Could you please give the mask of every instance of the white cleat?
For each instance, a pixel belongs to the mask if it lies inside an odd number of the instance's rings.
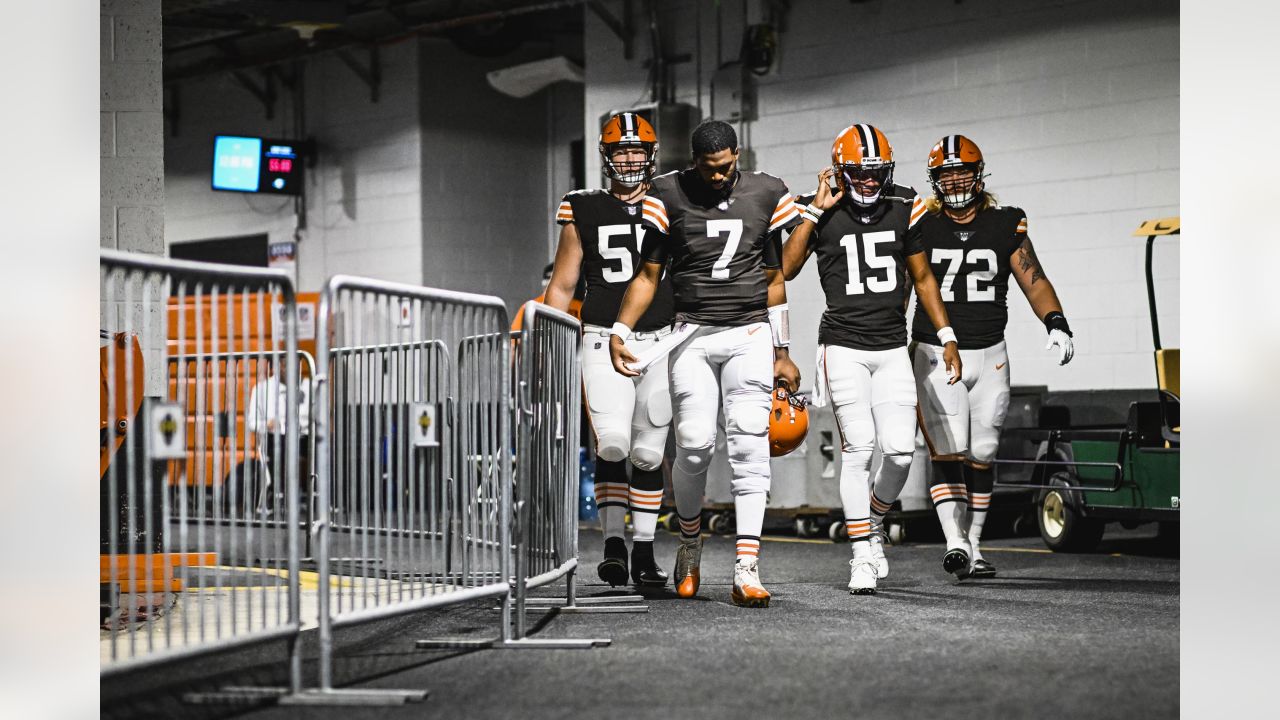
[[[851,571],[848,587],[851,594],[859,595],[864,594],[874,594],[876,590],[877,576],[875,561],[868,557],[856,557],[850,560]]]
[[[885,534],[881,523],[876,522],[872,520],[871,534],[869,539],[872,560],[874,561],[877,578],[882,579],[886,578],[889,573],[889,567],[884,550]]]
[[[759,577],[758,566],[758,558],[749,560],[736,560],[735,565],[734,582],[731,597],[734,604],[743,607],[755,607],[768,608],[771,596],[769,592],[763,587]]]

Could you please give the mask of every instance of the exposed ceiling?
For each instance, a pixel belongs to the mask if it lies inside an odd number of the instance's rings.
[[[444,36],[476,55],[502,55],[525,43],[548,41],[565,36],[581,36],[583,5],[603,14],[604,10],[589,0],[162,0],[165,82],[169,84],[196,77],[283,63],[317,53],[382,45],[423,36]]]

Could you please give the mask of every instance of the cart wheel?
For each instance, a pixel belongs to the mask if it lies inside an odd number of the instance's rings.
[[[832,521],[827,528],[827,535],[834,543],[841,543],[849,541],[845,521]]]
[[[811,517],[796,516],[795,521],[795,528],[797,537],[808,538],[814,537],[818,535],[822,532],[822,525],[818,519]]]
[[[727,513],[715,513],[709,518],[708,525],[709,532],[719,535],[727,535],[730,531],[730,521]]]
[[[1063,476],[1057,475],[1050,481],[1063,486],[1045,491],[1041,499],[1038,519],[1041,536],[1047,547],[1056,552],[1090,552],[1096,548],[1102,537],[1105,527],[1103,523],[1083,516],[1076,506],[1067,489],[1069,485]]]
[[[906,536],[905,525],[901,523],[891,523],[885,525],[885,532],[888,537],[890,544],[896,545],[905,541]]]

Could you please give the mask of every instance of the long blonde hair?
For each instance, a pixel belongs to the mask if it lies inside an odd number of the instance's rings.
[[[978,205],[979,211],[998,206],[998,200],[995,194],[985,190],[982,190]],[[934,214],[941,212],[944,206],[940,198],[935,194],[929,196],[924,202],[925,208],[927,212]]]

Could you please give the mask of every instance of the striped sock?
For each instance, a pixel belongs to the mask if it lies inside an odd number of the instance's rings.
[[[625,518],[629,503],[629,484],[627,480],[625,463],[621,461],[613,462],[604,461],[597,458],[595,492],[596,504],[599,512],[602,531],[605,537],[623,537],[625,530]]]
[[[701,531],[701,515],[696,515],[692,518],[686,518],[677,514],[681,530],[680,534],[683,539],[690,539],[698,537]]]
[[[970,500],[967,522],[968,535],[975,560],[982,557],[978,548],[983,528],[990,504],[994,480],[994,475],[990,465],[978,465],[968,461],[965,467],[965,478]]]
[[[869,540],[871,529],[871,522],[870,518],[862,518],[860,519],[846,519],[846,531],[850,542],[865,542]]]
[[[870,506],[872,516],[878,524],[892,507],[892,502],[887,503],[882,500],[872,491],[870,495]]]
[[[760,548],[760,540],[759,536],[738,535],[736,538],[736,561],[748,561],[758,559]]]
[[[651,541],[655,533],[658,515],[663,500],[662,474],[660,470],[648,471],[633,468],[631,485],[629,489],[629,496],[633,527],[633,539],[637,541]]]
[[[949,548],[959,547],[965,545],[968,504],[968,495],[963,479],[961,463],[950,461],[934,461],[933,480],[930,487],[930,494]]]

